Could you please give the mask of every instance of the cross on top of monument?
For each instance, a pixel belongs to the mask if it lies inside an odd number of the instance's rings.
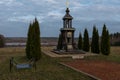
[[[70,19],[72,20],[74,18],[68,13],[70,12],[69,7],[69,2],[70,1],[66,0],[66,13],[64,17],[63,16],[63,20]]]
[[[66,0],[66,5],[67,9],[69,6],[69,2],[70,1]]]

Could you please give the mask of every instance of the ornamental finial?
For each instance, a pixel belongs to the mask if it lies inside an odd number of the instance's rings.
[[[69,6],[69,2],[70,1],[66,0],[66,5],[67,9]]]

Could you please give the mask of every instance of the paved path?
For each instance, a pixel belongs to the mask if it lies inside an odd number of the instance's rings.
[[[53,47],[43,47],[42,50],[42,52],[51,57],[71,57],[75,56],[73,57],[77,56],[75,57],[79,56],[81,58],[85,56],[92,56],[97,55],[92,53],[80,54],[62,54],[64,55],[60,54],[60,55],[53,52],[51,51],[55,48]]]

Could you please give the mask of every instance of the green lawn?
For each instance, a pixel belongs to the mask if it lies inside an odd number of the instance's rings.
[[[69,61],[72,59],[68,58],[62,58],[64,59],[60,58],[61,59],[57,58],[52,58],[47,56],[43,54],[42,53],[42,57],[41,60],[37,62],[37,69],[36,71],[33,67],[33,69],[28,69],[18,70],[15,68],[14,67],[12,72],[9,71],[9,60],[11,56],[15,56],[15,57],[18,62],[26,60],[26,57],[25,59],[23,52],[24,54],[24,49],[14,48],[8,48],[4,49],[0,49],[0,56],[4,57],[4,61],[3,59],[0,59],[3,62],[0,62],[0,80],[95,80],[85,75],[68,68],[59,64],[59,62],[64,61]]]

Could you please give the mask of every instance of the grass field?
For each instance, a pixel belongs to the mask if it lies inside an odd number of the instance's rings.
[[[102,55],[102,54],[95,56],[86,57],[85,59],[88,60],[97,60],[101,61],[99,60],[103,61],[107,61],[120,63],[120,47],[111,47],[111,52],[109,56]]]
[[[0,79],[3,80],[95,80],[85,75],[68,68],[63,66],[58,63],[62,61],[68,61],[72,59],[68,58],[59,59],[55,58],[50,58],[50,57],[43,54],[42,53],[42,57],[41,60],[37,62],[37,69],[36,71],[33,67],[33,69],[28,69],[18,70],[15,68],[14,67],[11,73],[9,70],[9,60],[11,56],[13,56],[18,60],[16,61],[21,61],[21,59],[23,60],[27,59],[23,56],[25,56],[25,53],[24,48],[1,48],[0,51],[0,58],[1,56],[0,61],[1,61],[0,64]]]
[[[15,56],[18,62],[22,59],[22,60],[26,60],[25,55],[25,49],[23,48],[18,48],[12,47],[14,48],[1,48],[0,51],[0,79],[3,80],[95,80],[85,75],[68,68],[59,64],[59,62],[71,61],[73,59],[69,58],[52,58],[43,54],[42,53],[42,57],[41,60],[37,62],[37,69],[36,71],[33,67],[33,69],[29,69],[17,70],[15,67],[11,73],[9,70],[9,61],[10,57],[14,56],[14,58]],[[110,61],[120,63],[120,47],[112,47],[111,50],[111,55],[109,56],[105,56],[101,55],[90,57],[85,57],[86,60],[97,60]]]

